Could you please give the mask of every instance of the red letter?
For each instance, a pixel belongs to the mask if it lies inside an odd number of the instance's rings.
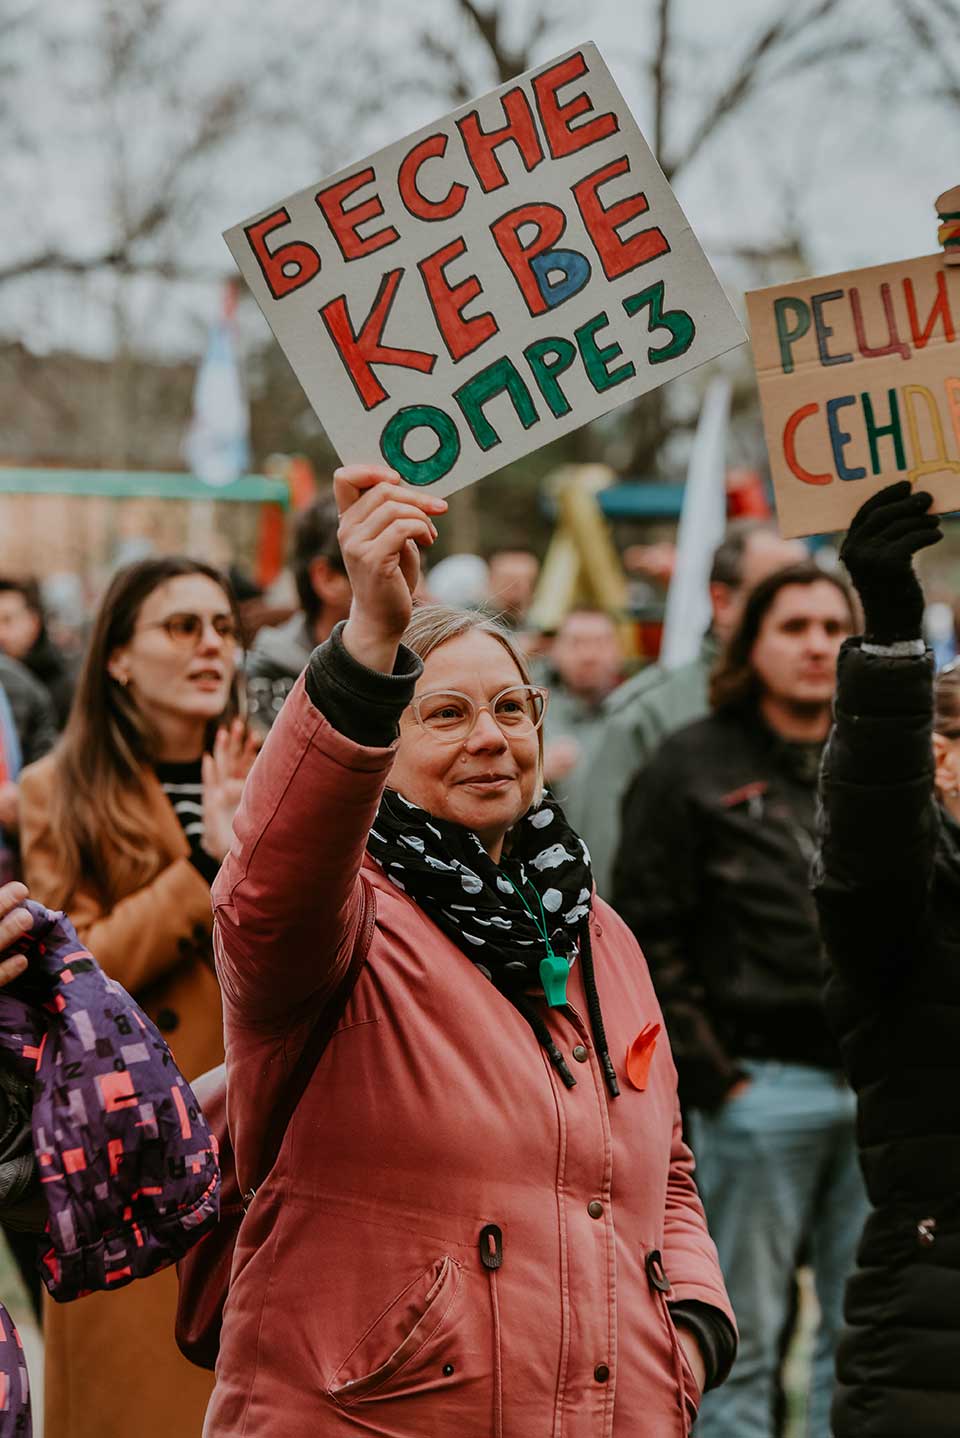
[[[477,111],[472,111],[457,122],[466,153],[485,193],[505,185],[507,180],[496,154],[498,148],[509,140],[517,144],[526,170],[531,172],[544,158],[531,108],[524,92],[518,87],[503,95],[502,104],[508,123],[498,130],[487,132],[481,130]]]
[[[549,307],[542,293],[541,287],[531,268],[531,262],[537,255],[554,248],[564,231],[567,219],[558,207],[543,203],[534,203],[521,206],[507,213],[494,222],[490,228],[497,246],[517,281],[531,315],[543,315]],[[519,229],[530,222],[537,226],[537,233],[526,246],[518,238]]]
[[[561,87],[587,73],[588,69],[582,53],[578,52],[564,61],[535,76],[532,82],[541,121],[552,157],[556,159],[574,153],[619,131],[618,118],[610,112],[574,127],[570,121],[583,114],[593,111],[593,106],[586,92],[582,91],[565,105],[559,104],[556,93]]]
[[[320,191],[315,198],[336,240],[345,260],[350,261],[372,253],[398,240],[400,235],[392,225],[378,231],[365,240],[357,234],[358,227],[366,221],[383,215],[384,211],[380,198],[376,194],[348,209],[344,209],[344,201],[357,190],[374,181],[374,169],[370,167]]]
[[[819,412],[819,406],[814,402],[797,409],[787,420],[783,434],[783,452],[788,465],[795,476],[806,484],[820,485],[832,483],[833,477],[831,473],[814,474],[806,470],[797,459],[795,444],[796,429],[803,420]]]
[[[457,362],[478,348],[499,330],[494,315],[488,312],[464,319],[462,313],[465,307],[483,291],[476,275],[472,275],[458,284],[451,286],[444,275],[445,266],[466,252],[466,241],[460,236],[419,263],[419,269],[441,334],[453,361]]]
[[[395,365],[431,374],[437,356],[414,350],[399,349],[381,345],[380,341],[404,270],[399,268],[384,275],[375,300],[358,333],[353,331],[343,295],[327,303],[319,312],[366,410],[371,409],[389,397],[370,367],[374,364]]]
[[[428,221],[442,220],[456,215],[463,206],[467,193],[467,187],[458,182],[452,182],[445,198],[439,201],[432,201],[422,194],[417,185],[417,176],[422,165],[428,158],[444,156],[449,138],[445,133],[438,133],[422,141],[407,154],[400,165],[398,175],[398,187],[401,198],[407,210],[416,217]]]
[[[266,236],[291,220],[288,211],[282,207],[270,215],[245,228],[245,233],[273,298],[278,299],[307,283],[319,272],[321,263],[319,255],[313,247],[304,242],[290,242],[280,246],[272,253],[266,247]]]
[[[913,341],[917,349],[924,348],[930,339],[938,317],[942,319],[947,342],[954,342],[955,334],[946,286],[946,271],[940,270],[937,274],[937,297],[933,304],[925,326],[921,333],[913,283],[911,277],[906,277],[902,280]]]
[[[596,193],[603,184],[619,175],[629,172],[629,159],[625,156],[610,163],[577,183],[572,190],[586,228],[596,248],[607,280],[613,280],[669,251],[670,246],[659,228],[655,226],[640,231],[624,242],[617,231],[631,219],[648,211],[649,207],[645,195],[641,192],[614,203],[605,209]]]

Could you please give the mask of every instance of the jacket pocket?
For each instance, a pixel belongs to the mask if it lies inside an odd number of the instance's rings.
[[[649,1282],[667,1334],[678,1391],[680,1425],[680,1433],[686,1438],[690,1434],[699,1409],[700,1395],[696,1378],[680,1342],[678,1330],[670,1313],[667,1296],[672,1288],[663,1266],[660,1251],[653,1248],[646,1253],[645,1266]]]
[[[438,1260],[405,1287],[372,1324],[333,1376],[327,1391],[342,1406],[439,1386],[457,1373],[447,1341],[447,1327],[462,1281],[461,1265],[448,1255]]]

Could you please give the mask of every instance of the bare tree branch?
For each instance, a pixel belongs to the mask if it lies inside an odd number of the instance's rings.
[[[681,153],[665,163],[661,156],[661,162],[668,179],[679,172],[692,160],[713,130],[741,105],[751,91],[757,87],[763,66],[770,56],[778,54],[802,33],[822,21],[834,11],[843,0],[819,0],[811,9],[797,16],[787,11],[761,31],[734,67],[732,79],[702,116],[686,146]]]
[[[903,13],[918,45],[930,58],[940,71],[942,88],[939,94],[956,105],[960,105],[960,74],[953,69],[947,58],[944,46],[939,43],[929,19],[912,0],[903,0]]]
[[[654,114],[653,147],[654,153],[662,165],[666,147],[665,123],[667,103],[667,64],[670,38],[669,27],[671,0],[658,0],[657,29],[657,40],[651,69],[654,92]]]

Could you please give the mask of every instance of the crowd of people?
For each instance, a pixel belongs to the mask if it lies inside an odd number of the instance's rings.
[[[5,880],[21,876],[38,902],[68,912],[84,945],[157,1026],[188,1081],[226,1060],[230,1137],[245,1201],[215,1375],[189,1364],[174,1344],[175,1272],[44,1310],[46,1438],[125,1438],[137,1435],[463,1434],[467,1438],[578,1434],[772,1438],[784,1430],[784,1356],[797,1326],[798,1269],[812,1272],[818,1316],[807,1406],[808,1438],[944,1438],[958,1431],[960,1117],[955,1077],[960,839],[960,671],[933,672],[912,555],[941,536],[927,497],[894,484],[862,507],[841,553],[854,588],[764,521],[734,520],[713,557],[710,628],[692,664],[627,673],[620,616],[575,606],[549,637],[529,626],[538,559],[522,546],[425,568],[446,505],[379,468],[350,467],[297,519],[289,561],[299,607],[245,646],[242,608],[219,570],[187,557],[144,558],[118,572],[101,599],[79,667],[56,651],[34,583],[0,579],[0,816]],[[313,1063],[268,1175],[259,1164],[304,1054]],[[11,1248],[39,1305],[35,1237],[10,1232]],[[333,1033],[315,1055],[315,1035],[334,1014]]]

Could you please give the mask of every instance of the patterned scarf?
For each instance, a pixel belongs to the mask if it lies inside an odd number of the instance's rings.
[[[549,1031],[534,998],[545,991],[553,1007],[565,1005],[563,973],[581,956],[593,1035],[611,1093],[616,1092],[616,1081],[608,1054],[594,978],[588,922],[592,901],[592,878],[588,849],[568,824],[558,803],[548,794],[512,828],[499,866],[490,859],[477,834],[455,823],[435,817],[388,788],[368,838],[368,850],[395,886],[407,894],[525,1017],[566,1085],[573,1088],[575,1081]],[[554,966],[559,977],[556,986],[543,976]],[[540,967],[546,957],[553,960],[545,970]]]

